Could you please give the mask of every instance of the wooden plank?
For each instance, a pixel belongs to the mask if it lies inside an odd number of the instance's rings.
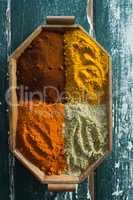
[[[96,184],[96,200],[122,200],[126,199],[131,200],[133,199],[133,133],[132,123],[133,119],[133,78],[133,64],[132,60],[133,56],[133,33],[132,29],[133,25],[133,1],[115,0],[103,0],[99,1],[95,0],[95,17],[94,17],[96,37],[99,42],[109,51],[112,56],[113,70],[113,133],[113,150],[112,154],[101,166],[97,171],[95,186]]]
[[[94,181],[94,175],[95,177],[94,171],[92,171],[89,176],[88,179],[89,185],[89,189],[91,197],[92,200],[96,199],[95,198],[95,194]]]
[[[8,53],[9,53],[7,48],[8,44],[8,17],[7,19],[8,13],[8,3],[6,0],[2,1],[0,0],[0,199],[8,199],[9,191],[9,178],[8,174],[9,170],[8,157],[8,112],[6,102],[4,96],[5,98],[5,93],[8,86],[7,76],[8,66],[7,61]]]
[[[90,28],[89,31],[90,35],[93,36],[94,35],[94,31],[93,22],[94,21],[93,18],[94,8],[93,10],[94,3],[93,5],[93,0],[88,0],[87,3],[88,1],[87,6],[87,17]]]

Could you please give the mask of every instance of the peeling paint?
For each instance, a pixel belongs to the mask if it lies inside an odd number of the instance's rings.
[[[102,200],[123,200],[127,199],[132,200],[133,194],[131,190],[132,186],[133,162],[133,127],[132,123],[133,115],[133,102],[132,100],[133,94],[133,40],[132,38],[133,32],[132,28],[133,24],[133,1],[131,0],[126,1],[122,0],[103,0],[97,3],[97,15],[100,11],[100,7],[99,9],[98,6],[105,6],[103,13],[101,13],[101,17],[96,24],[96,29],[100,30],[96,35],[104,46],[110,53],[112,57],[113,79],[113,150],[112,154],[98,171],[97,182],[101,180],[102,186],[107,189],[101,191],[97,189],[98,200],[102,197]],[[103,31],[106,36],[103,37],[100,31],[102,26]],[[108,172],[107,176],[103,177],[104,171],[105,170],[109,171]],[[107,180],[112,179],[109,181]]]

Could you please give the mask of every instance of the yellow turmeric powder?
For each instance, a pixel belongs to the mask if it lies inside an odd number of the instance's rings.
[[[32,102],[20,102],[19,106],[18,125],[17,143],[17,147],[24,156],[30,161],[37,166],[48,175],[57,175],[59,174],[66,169],[66,162],[64,152],[64,138],[63,134],[64,112],[64,105],[59,103],[57,104],[53,104],[49,105],[45,103],[41,102],[34,102],[30,101]]]
[[[86,101],[93,104],[96,104],[105,102],[107,94],[108,68],[108,57],[104,51],[86,34],[81,30],[79,28],[66,32],[64,36],[65,48],[65,54],[66,76],[66,91],[68,95],[71,99],[68,100],[73,101],[81,102]],[[81,95],[83,95],[82,100],[81,99]]]

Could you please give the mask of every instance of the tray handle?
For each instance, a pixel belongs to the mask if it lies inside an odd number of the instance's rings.
[[[62,191],[63,192],[64,191],[69,192],[73,192],[76,188],[76,184],[48,184],[48,190],[51,191]]]
[[[75,16],[47,16],[46,19],[46,23],[49,25],[73,25],[75,22]]]

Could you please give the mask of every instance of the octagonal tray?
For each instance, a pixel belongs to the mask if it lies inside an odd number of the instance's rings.
[[[13,153],[16,157],[18,159],[22,162],[24,166],[28,168],[34,176],[35,176],[43,183],[48,184],[48,189],[54,191],[52,190],[58,191],[56,190],[65,191],[71,191],[75,189],[76,185],[77,184],[81,182],[88,177],[89,177],[90,183],[90,189],[93,194],[94,192],[94,187],[93,189],[94,184],[93,181],[94,171],[112,150],[112,86],[111,63],[110,59],[111,60],[110,56],[106,50],[96,41],[92,38],[92,39],[98,46],[100,48],[107,54],[109,58],[109,62],[108,64],[109,68],[108,79],[108,99],[107,106],[108,120],[107,118],[108,124],[108,148],[103,157],[94,162],[90,167],[89,165],[85,172],[80,175],[79,177],[66,175],[53,175],[51,176],[45,175],[43,171],[42,171],[36,166],[32,163],[26,158],[24,156],[16,147],[16,134],[17,126],[18,110],[18,106],[17,108],[18,101],[16,92],[17,82],[17,78],[16,74],[17,68],[17,61],[20,56],[36,37],[40,34],[42,30],[49,30],[62,31],[70,30],[76,28],[78,28],[88,35],[91,39],[91,36],[79,25],[75,25],[74,22],[75,18],[73,17],[48,17],[47,19],[47,23],[46,25],[42,25],[35,30],[15,51],[11,56],[9,60],[10,66],[10,87],[12,88],[11,92],[10,101],[11,102],[10,109],[10,148]]]

